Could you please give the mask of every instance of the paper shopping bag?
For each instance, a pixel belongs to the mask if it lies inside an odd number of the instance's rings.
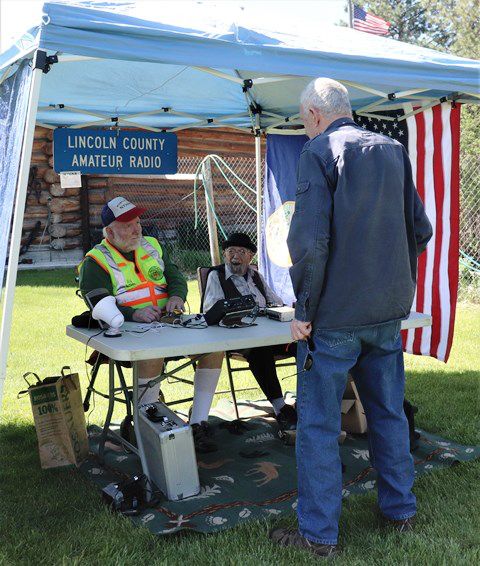
[[[41,466],[45,469],[69,465],[78,465],[88,454],[88,441],[78,373],[71,373],[69,367],[63,367],[60,376],[47,377],[42,381],[36,374],[29,372],[23,376],[29,385],[28,392],[30,398],[38,441]],[[27,378],[30,375],[35,375],[37,382],[31,385]]]

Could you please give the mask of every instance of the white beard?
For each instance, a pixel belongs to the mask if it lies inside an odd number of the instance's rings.
[[[140,238],[139,236],[138,240],[133,242],[131,241],[128,242],[120,238],[115,238],[115,240],[111,242],[118,250],[123,252],[126,253],[131,252],[135,250],[140,247],[141,236]]]

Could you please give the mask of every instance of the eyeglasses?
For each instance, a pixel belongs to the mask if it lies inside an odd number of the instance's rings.
[[[232,256],[235,255],[245,256],[250,253],[251,253],[250,250],[243,248],[236,248],[230,247],[225,250],[227,254]]]
[[[307,339],[307,352],[308,352],[304,362],[303,369],[304,371],[308,371],[312,368],[313,364],[313,356],[312,354],[314,350],[314,342],[311,336]]]

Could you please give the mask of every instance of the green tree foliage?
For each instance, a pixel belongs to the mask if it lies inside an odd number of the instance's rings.
[[[382,18],[391,23],[388,36],[398,40],[456,54],[464,57],[479,58],[480,54],[480,44],[479,40],[480,26],[480,11],[479,0],[373,0],[363,3],[362,7],[367,11]]]
[[[448,32],[431,19],[428,8],[422,0],[373,0],[364,3],[362,7],[368,12],[380,17],[387,21],[391,24],[389,31],[388,36],[404,42],[423,45],[422,38],[428,35],[427,40],[435,42],[437,44],[444,45],[448,37]]]

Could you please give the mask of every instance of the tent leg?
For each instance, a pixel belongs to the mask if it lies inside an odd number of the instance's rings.
[[[259,114],[256,114],[255,151],[256,177],[256,198],[257,220],[257,246],[258,250],[257,254],[259,271],[261,271],[262,267],[262,255],[261,251],[262,241],[262,190],[261,167],[261,143],[260,122],[260,118]]]
[[[202,170],[203,184],[205,189],[206,209],[209,239],[209,243],[212,267],[221,263],[219,248],[217,226],[215,216],[215,206],[213,185],[210,158],[202,164]]]
[[[13,310],[14,297],[23,222],[33,142],[36,116],[43,70],[36,67],[32,73],[24,136],[20,163],[14,214],[9,251],[9,261],[3,302],[2,323],[0,333],[0,413],[1,415],[4,383],[5,379]]]

